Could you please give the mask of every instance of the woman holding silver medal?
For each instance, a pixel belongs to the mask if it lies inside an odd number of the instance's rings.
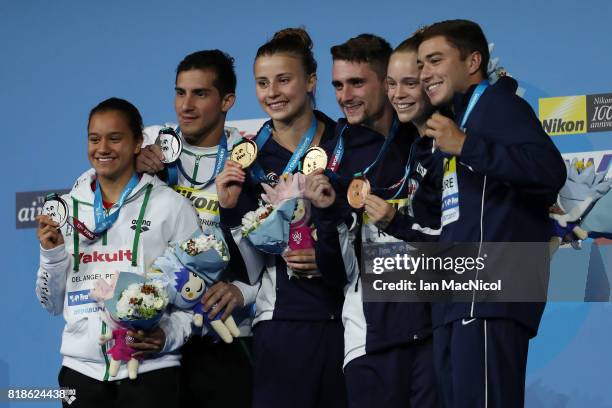
[[[142,119],[137,109],[129,102],[115,97],[102,102],[91,110],[88,123],[88,157],[93,168],[79,177],[70,193],[62,197],[50,196],[45,206],[45,214],[38,217],[38,236],[41,246],[40,267],[37,274],[36,293],[43,307],[52,314],[63,313],[66,322],[62,338],[61,352],[63,356],[62,368],[59,375],[59,386],[76,390],[76,398],[70,406],[102,407],[117,406],[177,406],[179,354],[175,353],[191,332],[191,315],[181,311],[166,312],[156,329],[149,332],[129,332],[130,347],[137,350],[141,357],[155,354],[155,358],[143,358],[137,379],[127,380],[128,372],[124,365],[114,378],[109,375],[109,359],[106,348],[98,343],[100,336],[111,330],[101,318],[98,307],[88,296],[98,279],[110,280],[116,271],[143,273],[169,245],[184,241],[199,228],[198,219],[189,202],[151,176],[135,173],[135,157],[142,143]]]
[[[327,165],[327,151],[319,146],[333,145],[336,123],[321,112],[313,110],[313,98],[316,82],[316,62],[313,57],[311,39],[303,29],[285,29],[276,33],[272,39],[259,48],[254,65],[257,96],[261,106],[271,119],[262,128],[254,140],[242,142],[252,146],[241,150],[240,143],[216,181],[221,210],[221,223],[223,228],[232,235],[246,263],[261,286],[256,298],[256,315],[254,322],[254,407],[282,407],[346,406],[346,399],[342,371],[343,345],[343,329],[339,319],[343,300],[343,282],[334,282],[318,272],[315,258],[316,240],[313,248],[286,251],[281,255],[269,255],[258,252],[239,234],[242,216],[257,207],[260,190],[258,183],[272,184],[285,174],[295,173],[301,167],[305,173]],[[244,160],[256,145],[257,155],[254,163]]]

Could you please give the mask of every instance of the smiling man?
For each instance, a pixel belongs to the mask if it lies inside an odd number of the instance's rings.
[[[445,154],[441,242],[479,242],[479,248],[487,248],[487,242],[548,242],[550,238],[548,208],[554,201],[566,178],[565,166],[560,154],[541,126],[531,107],[515,94],[516,82],[510,78],[502,78],[493,85],[487,82],[488,43],[480,27],[474,22],[463,20],[450,20],[434,24],[424,29],[418,51],[418,58],[421,69],[421,81],[432,104],[439,109],[453,110],[457,122],[436,112],[427,122],[425,135],[435,140],[435,146]],[[523,407],[525,375],[529,339],[536,335],[545,303],[470,303],[434,304],[433,316],[436,371],[446,407]],[[503,263],[514,262],[513,257],[504,256]]]
[[[386,82],[386,70],[391,50],[390,45],[383,39],[371,34],[362,34],[349,40],[343,44],[332,47],[331,51],[333,59],[332,84],[334,86],[336,99],[345,116],[348,123],[352,125],[362,125],[370,128],[385,136],[388,134],[393,118],[393,110],[386,96],[387,87]]]
[[[158,146],[153,144],[144,147],[137,159],[137,167],[140,172],[160,173],[176,191],[190,199],[197,211],[203,227],[219,224],[219,205],[214,181],[228,156],[228,151],[241,136],[236,128],[225,128],[225,119],[235,100],[236,78],[233,65],[233,58],[219,50],[204,50],[187,55],[177,66],[174,104],[178,125],[169,124],[182,139],[183,149],[173,171],[169,170],[161,160],[163,156]],[[181,406],[185,406],[205,396],[207,404],[212,406],[239,407],[250,406],[252,377],[249,351],[251,339],[249,309],[243,308],[245,296],[242,291],[256,291],[256,288],[235,280],[244,266],[231,263],[223,278],[233,283],[220,282],[210,287],[203,298],[204,306],[212,319],[215,313],[211,308],[216,304],[215,309],[220,310],[225,307],[224,319],[235,310],[243,316],[235,315],[240,324],[241,336],[229,345],[208,336],[195,336],[184,346],[181,370],[182,378],[182,395]],[[152,126],[144,129],[149,144],[156,138],[161,126]],[[232,256],[232,260],[240,258]]]
[[[399,121],[387,96],[387,68],[393,50],[385,40],[372,34],[362,34],[332,48],[333,64],[333,83],[338,104],[346,116],[338,121],[338,143],[344,143],[344,154],[332,179],[333,187],[325,175],[317,171],[307,179],[307,195],[316,207],[324,208],[334,202],[332,208],[321,212],[317,227],[318,241],[328,243],[317,254],[317,263],[322,274],[330,274],[347,269],[349,281],[342,316],[345,332],[345,350],[344,369],[346,378],[349,407],[356,408],[377,406],[394,407],[437,407],[432,351],[430,306],[422,303],[401,303],[363,302],[361,277],[356,269],[363,243],[398,242],[386,229],[390,224],[388,219],[381,223],[383,216],[387,217],[389,208],[399,208],[398,212],[409,213],[408,190],[414,185],[414,171],[408,174],[409,153],[419,133],[411,121],[418,120],[422,125],[428,116],[426,99],[419,94],[419,109],[402,112],[404,119]],[[372,190],[364,196],[365,208],[349,208],[347,195],[348,183],[367,179]],[[388,218],[395,218],[394,231],[401,230],[404,239],[420,239],[416,233],[408,237],[412,223],[397,221],[404,216],[394,217],[392,213]],[[351,228],[349,233],[354,236],[355,247],[347,244],[344,235],[345,228]],[[347,227],[337,225],[339,220],[349,220]],[[345,258],[339,260],[340,247]]]

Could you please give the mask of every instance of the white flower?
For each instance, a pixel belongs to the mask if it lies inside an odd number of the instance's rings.
[[[249,212],[244,215],[242,219],[241,232],[244,237],[254,230],[258,228],[265,219],[271,214],[274,209],[273,205],[267,204],[263,204],[255,210]]]
[[[201,235],[196,238],[189,239],[180,245],[181,249],[191,256],[194,256],[211,249],[215,249],[218,253],[224,260],[228,260],[226,247],[222,241],[216,239],[214,235],[210,234],[211,235]]]
[[[163,311],[168,303],[168,296],[162,283],[158,281],[150,281],[145,283],[134,283],[130,285],[122,292],[117,303],[117,317],[120,319],[151,319]]]
[[[164,299],[160,297],[159,297],[154,301],[153,306],[154,308],[160,310],[164,305]]]

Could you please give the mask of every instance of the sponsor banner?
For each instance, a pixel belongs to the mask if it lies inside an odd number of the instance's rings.
[[[561,154],[568,165],[575,159],[582,162],[585,168],[591,165],[595,166],[596,173],[606,172],[606,178],[612,178],[612,150],[603,150],[599,151],[574,152]]]
[[[574,96],[543,98],[539,98],[539,117],[545,131],[551,136],[583,133],[587,133],[586,98],[585,94],[580,96]]]
[[[556,97],[544,98],[539,98],[539,118],[545,131],[552,136],[571,134],[580,134],[591,132],[612,131],[612,93],[599,94]]]
[[[45,191],[21,192],[16,193],[16,229],[36,228],[37,224],[35,218],[36,216],[41,214],[46,195],[51,192],[55,192],[61,195],[66,194],[71,190],[65,189],[54,190],[50,189]]]
[[[589,95],[586,96],[588,127],[588,132],[608,131],[612,131],[612,93],[605,94]]]

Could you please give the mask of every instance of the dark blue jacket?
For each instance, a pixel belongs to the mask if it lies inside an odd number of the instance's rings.
[[[562,157],[550,138],[543,130],[538,119],[529,104],[514,93],[516,82],[509,78],[503,78],[494,85],[488,87],[474,108],[465,125],[466,138],[457,165],[457,174],[459,190],[459,220],[443,227],[440,242],[548,242],[551,234],[548,213],[549,206],[555,202],[558,192],[565,182],[566,170]],[[434,308],[434,326],[448,323],[461,318],[479,317],[484,318],[510,318],[528,327],[535,336],[544,308],[544,303],[475,303],[454,303],[450,304],[437,304]],[[462,118],[475,85],[465,94],[456,94],[453,101],[453,107],[458,124]]]
[[[340,320],[343,298],[342,285],[326,281],[325,277],[321,278],[313,278],[289,279],[287,272],[287,266],[282,256],[275,256],[275,267],[276,291],[274,295],[276,299],[272,320],[307,320],[311,321],[330,320]],[[263,191],[258,181],[253,179],[247,171],[247,179],[244,184],[237,206],[233,209],[220,209],[221,226],[224,231],[230,250],[232,262],[243,262],[229,230],[240,225],[243,215],[247,212],[257,208],[260,195]],[[280,175],[293,154],[281,146],[271,137],[258,154],[257,161],[266,175],[273,173]],[[324,149],[335,136],[336,122],[319,111],[315,111],[316,118],[325,123],[325,128],[320,144]]]
[[[414,144],[408,182],[397,198],[405,198],[410,195],[413,199],[412,206],[414,217],[401,208],[385,231],[397,238],[415,241],[436,239],[429,234],[425,238],[421,231],[413,228],[415,221],[424,228],[439,229],[440,221],[440,212],[441,158],[431,153],[431,140],[418,138],[416,129],[410,124],[401,124],[398,133],[384,157],[372,169],[367,176],[373,188],[373,193],[382,198],[389,199],[396,193],[392,190],[381,190],[398,182],[404,175],[410,152]],[[363,302],[363,310],[367,325],[366,342],[366,353],[372,353],[427,337],[431,334],[431,324],[430,305],[426,303],[399,303]],[[345,219],[352,221],[353,217],[349,215],[352,210],[348,205],[346,197],[346,188],[353,175],[361,171],[375,160],[385,140],[384,136],[370,129],[360,126],[349,126],[345,132],[346,151],[338,172],[339,177],[333,178],[337,193],[337,200],[332,209],[324,210],[325,215],[318,218],[320,224],[317,228],[320,238],[322,233],[329,234],[323,242],[337,242],[337,232],[327,224],[321,225],[326,221]],[[332,273],[343,268],[332,250],[328,248],[317,251],[317,262],[322,273]],[[358,256],[360,251],[360,224],[362,211],[357,211],[358,215],[357,237],[355,245]],[[340,129],[344,124],[342,118],[339,122]],[[356,290],[352,286],[347,290]]]

